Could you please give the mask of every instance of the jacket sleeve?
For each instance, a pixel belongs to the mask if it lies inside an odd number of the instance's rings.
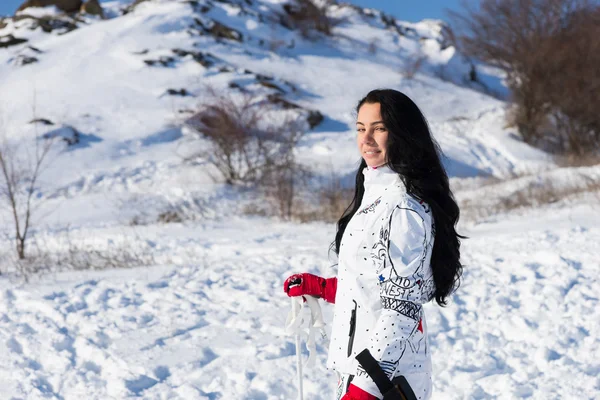
[[[426,224],[431,224],[430,219],[425,220],[416,210],[403,206],[396,206],[387,221],[382,221],[379,234],[379,241],[374,247],[371,256],[377,274],[382,312],[371,332],[369,351],[390,378],[394,376],[401,359],[408,356],[412,352],[408,340],[413,334],[423,333],[421,325],[422,304],[429,300],[430,285],[425,283],[425,268],[429,268],[429,262],[426,258],[427,253],[428,233],[432,230],[426,228]],[[372,380],[360,366],[352,383],[379,398],[383,397]]]

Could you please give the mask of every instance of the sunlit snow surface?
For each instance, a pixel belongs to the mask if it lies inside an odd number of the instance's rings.
[[[441,50],[436,39],[440,28],[433,21],[406,25],[430,39],[410,38],[384,29],[380,21],[344,7],[336,12],[348,20],[335,28],[336,37],[312,43],[302,40],[295,32],[261,22],[256,13],[244,13],[222,1],[207,14],[251,37],[240,44],[187,33],[195,15],[189,3],[174,1],[148,1],[126,16],[118,16],[119,2],[107,4],[108,20],[88,19],[78,30],[60,36],[9,24],[0,34],[29,38],[30,43],[0,50],[0,125],[8,141],[27,145],[43,134],[77,127],[83,140],[73,148],[57,142],[37,193],[36,238],[48,249],[64,247],[66,226],[72,239],[109,249],[128,247],[151,258],[155,267],[42,274],[25,283],[5,264],[0,282],[0,399],[121,399],[132,397],[151,399],[296,399],[295,343],[283,330],[290,302],[280,287],[289,273],[306,271],[331,277],[336,272],[327,250],[335,232],[333,225],[284,223],[271,219],[240,216],[241,194],[209,178],[210,168],[182,163],[182,152],[188,145],[180,111],[196,107],[206,84],[224,90],[230,82],[246,83],[244,68],[294,84],[298,90],[287,97],[303,107],[320,110],[326,120],[302,139],[298,154],[301,161],[328,175],[331,168],[348,179],[357,165],[353,128],[353,106],[370,88],[391,87],[405,91],[423,110],[447,158],[445,162],[459,197],[485,203],[497,192],[508,193],[537,178],[523,178],[496,187],[478,188],[479,176],[503,178],[553,167],[548,157],[517,140],[514,129],[505,126],[505,103],[468,88],[440,80],[436,74],[440,63],[448,63],[448,74],[466,74],[469,70],[450,49]],[[599,229],[600,218],[595,196],[584,196],[537,209],[491,216],[461,224],[465,270],[462,286],[445,310],[428,303],[426,309],[434,369],[434,399],[593,399],[600,392]],[[166,206],[201,197],[206,217],[195,222],[130,226],[133,217],[152,219]],[[336,376],[325,368],[327,341],[319,341],[317,365],[304,373],[305,399],[332,399]],[[173,48],[208,52],[236,70],[222,74],[185,56],[167,67],[147,66],[144,60],[173,55]],[[401,78],[402,62],[419,50],[427,55],[429,65],[411,81]],[[548,173],[559,185],[598,178],[597,168],[577,173],[566,170]],[[11,216],[3,209],[2,250],[10,252]],[[250,9],[264,14],[280,8],[279,1],[254,2]],[[258,44],[259,39],[280,39],[287,45],[274,52]],[[40,62],[22,66],[13,63],[19,54],[37,57]],[[193,96],[169,97],[166,90],[186,88]],[[47,118],[56,124],[48,127],[27,123],[34,118]],[[332,321],[332,307],[324,304],[325,321]],[[498,78],[486,74],[485,79],[499,86]],[[369,52],[370,42],[377,41],[377,53]]]

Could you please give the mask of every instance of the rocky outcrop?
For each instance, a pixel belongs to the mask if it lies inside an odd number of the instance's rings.
[[[123,13],[124,15],[129,13],[133,11],[138,5],[147,1],[149,0],[135,0],[135,1],[124,9],[123,8]]]
[[[215,20],[211,20],[206,23],[195,17],[195,22],[200,34],[208,34],[218,39],[226,39],[240,42],[244,39],[242,33]]]
[[[32,7],[40,7],[55,6],[59,9],[65,12],[70,13],[75,13],[79,11],[82,5],[82,0],[26,0],[16,11],[21,11],[27,8]]]
[[[15,37],[11,34],[4,36],[0,36],[0,48],[5,48],[27,42],[28,40],[24,38],[17,38]]]
[[[62,16],[51,16],[35,17],[27,14],[24,14],[13,17],[13,21],[31,20],[32,22],[29,28],[34,30],[40,27],[44,32],[49,33],[58,30],[61,34],[70,32],[78,28],[76,24],[76,20],[66,15]]]
[[[98,0],[89,0],[87,1],[81,5],[81,10],[80,8],[81,13],[85,13],[87,14],[99,16],[104,19],[104,12]]]

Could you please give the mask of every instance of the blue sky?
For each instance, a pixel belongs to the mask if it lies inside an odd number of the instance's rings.
[[[374,8],[382,10],[387,13],[391,14],[402,20],[413,21],[418,21],[425,18],[433,18],[444,19],[444,14],[443,10],[446,8],[457,8],[461,0],[345,0],[360,6]],[[0,0],[0,15],[12,15],[17,8],[25,0]]]

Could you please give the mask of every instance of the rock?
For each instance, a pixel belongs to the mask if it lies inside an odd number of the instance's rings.
[[[81,13],[85,13],[87,14],[100,16],[101,18],[105,18],[103,9],[99,3],[98,0],[89,0],[87,1],[81,5],[81,10],[80,8]]]
[[[30,124],[38,123],[49,126],[53,125],[55,124],[51,121],[47,119],[43,118],[39,118],[29,121]]]
[[[160,56],[158,60],[148,59],[144,60],[145,63],[149,66],[153,66],[160,65],[164,67],[173,67],[176,60],[172,57],[166,56]]]
[[[0,48],[5,48],[27,42],[29,40],[22,38],[17,38],[15,37],[11,34],[4,36],[0,36]]]
[[[219,39],[219,38],[233,40],[240,42],[244,39],[242,33],[219,22],[215,20],[211,20],[209,24],[204,24],[199,18],[194,18],[195,22],[200,28],[202,32],[209,34]]]
[[[49,33],[55,30],[64,30],[60,33],[67,33],[73,31],[79,27],[73,22],[66,17],[62,17],[46,16],[40,18],[28,15],[19,15],[12,18],[15,22],[17,21],[29,19],[33,21],[30,29],[34,30],[41,27],[44,32]]]
[[[65,12],[70,13],[75,13],[79,11],[82,4],[82,0],[26,0],[17,10],[17,12],[25,9],[31,7],[42,7],[55,6],[59,9]]]
[[[31,56],[24,55],[20,54],[22,55],[18,55],[8,61],[11,63],[17,66],[22,66],[34,63],[39,62],[39,59],[35,57]]]
[[[270,103],[281,106],[283,109],[287,110],[296,109],[300,109],[301,107],[296,104],[289,101],[285,99],[278,94],[268,94],[267,99]]]
[[[318,125],[324,120],[324,116],[318,111],[314,110],[310,110],[312,111],[309,111],[309,115],[307,117],[307,121],[311,129],[315,128]]]
[[[183,96],[181,97],[189,96],[193,96],[184,88],[178,90],[169,88],[166,93],[169,95],[176,96]]]
[[[133,11],[138,5],[147,1],[149,0],[135,0],[134,2],[123,10],[123,15],[127,14]]]
[[[259,84],[265,87],[279,91],[281,93],[286,93],[286,91],[274,83],[268,80],[262,80],[257,78],[257,80]]]
[[[211,54],[180,49],[174,49],[172,50],[177,56],[182,57],[191,56],[196,62],[200,63],[204,67],[208,68],[216,64],[220,60]]]

